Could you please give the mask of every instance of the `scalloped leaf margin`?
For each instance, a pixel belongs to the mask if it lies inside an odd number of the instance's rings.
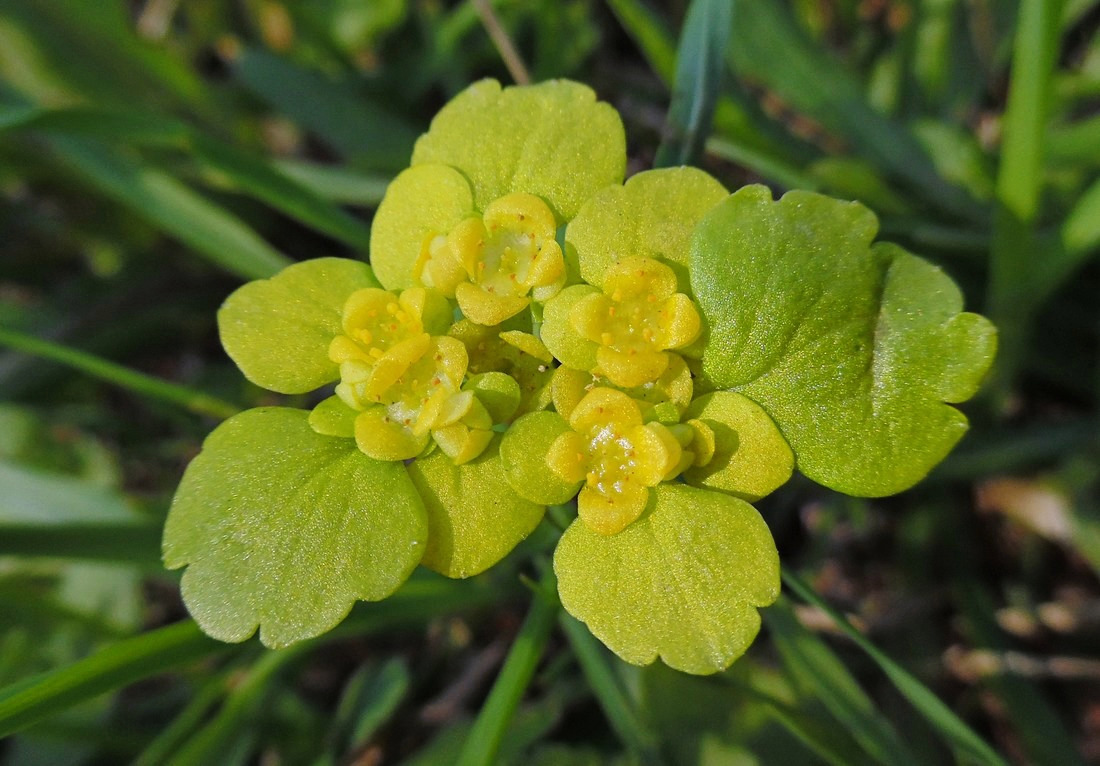
[[[701,362],[705,380],[714,388],[736,390],[761,405],[774,419],[795,452],[799,470],[820,484],[856,496],[883,496],[902,491],[918,481],[949,452],[968,428],[965,416],[947,403],[963,402],[976,392],[995,355],[996,330],[983,316],[963,311],[960,289],[941,269],[890,243],[871,244],[878,228],[875,216],[864,207],[809,192],[791,192],[775,203],[765,186],[744,187],[711,210],[696,231],[692,249],[692,285],[710,333]]]

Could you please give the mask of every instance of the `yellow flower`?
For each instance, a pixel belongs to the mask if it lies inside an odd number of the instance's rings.
[[[471,393],[460,391],[468,364],[465,345],[451,337],[433,337],[425,331],[423,316],[430,294],[422,288],[411,288],[397,295],[374,287],[355,291],[346,302],[343,314],[343,334],[335,338],[329,346],[329,357],[340,365],[341,379],[335,392],[346,405],[361,412],[355,419],[354,434],[359,447],[368,456],[382,460],[405,460],[419,455],[428,445],[429,437],[434,435],[439,446],[457,463],[467,462],[484,450],[490,440],[492,421],[482,404]]]
[[[686,347],[697,338],[701,329],[701,320],[695,305],[687,295],[677,292],[676,274],[668,267],[650,258],[628,257],[618,261],[608,269],[603,282],[603,293],[592,293],[579,300],[571,309],[569,319],[577,333],[598,345],[596,352],[597,371],[617,386],[633,387],[657,380],[667,370],[672,356],[667,350]]]
[[[530,194],[517,192],[506,195],[489,204],[481,217],[468,217],[444,235],[438,234],[426,238],[414,270],[414,277],[422,284],[456,299],[464,315],[478,325],[496,325],[524,310],[532,299],[543,301],[557,293],[565,282],[565,267],[562,252],[556,240],[556,221],[550,208],[539,198]]]
[[[428,351],[431,337],[425,332],[422,316],[427,293],[422,289],[406,290],[398,296],[378,288],[365,288],[351,294],[344,305],[342,320],[344,334],[333,338],[328,353],[330,359],[340,365],[341,381],[336,392],[349,406],[360,410],[372,403],[380,402],[391,384]]]
[[[546,461],[552,471],[567,482],[585,481],[578,497],[578,514],[585,524],[601,534],[612,535],[622,530],[641,515],[649,499],[649,489],[666,480],[673,478],[695,461],[694,453],[685,449],[691,442],[694,432],[691,427],[680,425],[669,427],[657,422],[643,424],[639,404],[626,394],[615,389],[594,388],[573,409],[568,421],[572,430],[561,433],[550,446]]]

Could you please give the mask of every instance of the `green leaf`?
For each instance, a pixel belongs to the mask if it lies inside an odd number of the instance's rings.
[[[584,284],[569,286],[545,304],[543,322],[540,328],[540,338],[552,355],[564,365],[578,370],[589,371],[597,367],[596,354],[597,344],[584,337],[574,328],[570,319],[570,314],[574,305],[588,295],[600,292],[597,288]]]
[[[774,204],[767,190],[759,186],[741,189],[707,215],[697,231],[693,249],[693,287],[710,332],[703,356],[703,373],[716,388],[735,389],[765,408],[794,450],[799,470],[817,482],[849,494],[880,497],[912,486],[946,455],[967,429],[967,418],[944,402],[962,402],[974,394],[994,356],[995,330],[982,316],[961,312],[963,298],[954,283],[939,269],[891,244],[871,245],[878,223],[866,208],[807,192],[791,192]]]
[[[428,236],[445,235],[458,223],[474,214],[474,202],[469,183],[457,170],[447,166],[428,164],[406,169],[391,182],[373,220],[370,248],[372,266],[379,281],[388,289],[403,289],[414,285],[413,269]]]
[[[57,136],[49,139],[49,145],[64,162],[65,166],[98,191],[229,271],[247,279],[268,277],[292,262],[287,257],[273,248],[240,220],[165,173],[145,166],[105,145],[82,139]]]
[[[354,438],[354,423],[360,412],[353,409],[343,402],[339,397],[334,395],[323,400],[310,411],[309,420],[310,427],[319,434],[343,438]]]
[[[459,466],[439,450],[412,462],[408,468],[409,474],[426,507],[428,515],[428,544],[421,564],[451,578],[466,578],[484,571],[502,559],[537,526],[543,516],[545,508],[519,496],[506,482],[499,452],[500,438],[496,437],[480,457]]]
[[[349,295],[359,289],[379,286],[368,265],[350,259],[319,258],[289,266],[270,279],[251,282],[237,289],[226,301],[218,312],[218,325],[223,347],[248,379],[259,386],[281,393],[292,394],[308,392],[339,378],[339,366],[328,358],[330,341],[342,332],[342,310]]]
[[[731,36],[733,0],[693,0],[687,11],[677,52],[676,74],[671,104],[666,119],[665,134],[655,156],[654,165],[658,167],[693,164],[700,160],[707,137],[710,132],[726,65],[725,55]]]
[[[189,610],[206,633],[225,641],[244,641],[259,627],[263,644],[276,648],[319,635],[340,622],[357,599],[377,601],[389,595],[407,578],[420,558],[428,530],[423,505],[400,463],[382,463],[367,458],[348,440],[320,436],[309,427],[307,412],[283,408],[258,408],[241,413],[215,429],[183,476],[165,527],[164,560],[169,569],[189,565],[182,579],[182,593]]]
[[[790,479],[794,465],[794,456],[775,424],[759,406],[745,397],[732,392],[715,392],[695,399],[684,414],[683,420],[699,419],[710,428],[715,438],[715,453],[706,465],[689,467],[683,475],[687,484],[729,493],[749,502],[753,502],[769,494]]]
[[[525,415],[514,422],[501,440],[500,454],[507,480],[513,489],[527,499],[546,505],[557,505],[565,503],[572,499],[580,489],[580,482],[571,483],[563,480],[550,470],[546,462],[546,457],[549,447],[558,436],[572,429],[563,417],[556,412],[540,411]]]
[[[768,528],[756,511],[744,501],[722,494],[680,485],[661,484],[651,492],[650,504],[641,518],[616,535],[604,536],[591,530],[578,520],[565,531],[555,553],[554,565],[563,606],[622,659],[643,666],[660,656],[671,668],[706,675],[725,668],[746,650],[757,634],[761,620],[756,608],[771,604],[779,594],[779,559]]]
[[[514,417],[521,403],[522,393],[519,383],[512,376],[502,372],[492,371],[471,376],[463,386],[463,390],[471,390],[488,411],[493,423],[506,423]]]
[[[483,80],[472,85],[448,103],[434,118],[429,131],[417,141],[411,165],[438,163],[455,167],[469,179],[477,208],[482,211],[490,202],[511,192],[525,192],[543,197],[560,221],[571,220],[585,200],[605,186],[621,183],[625,170],[625,136],[619,114],[608,104],[596,101],[594,91],[578,83],[559,79],[534,86],[502,88],[496,80]]]
[[[624,255],[653,258],[671,267],[676,273],[680,290],[686,292],[690,289],[688,272],[692,231],[704,215],[729,193],[720,183],[704,171],[688,167],[679,167],[641,172],[633,176],[623,186],[612,186],[600,191],[583,206],[566,230],[566,247],[576,251],[582,277],[591,285],[600,286],[607,268]]]

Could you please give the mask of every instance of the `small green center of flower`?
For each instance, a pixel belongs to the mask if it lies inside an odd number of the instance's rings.
[[[533,299],[543,301],[557,293],[564,283],[565,269],[562,251],[556,240],[556,221],[550,208],[537,196],[514,192],[490,203],[481,217],[470,217],[459,223],[447,235],[437,234],[426,239],[414,271],[414,277],[422,284],[456,299],[465,316],[478,325],[495,325],[521,312]]]
[[[700,315],[692,300],[685,294],[676,292],[676,277],[670,268],[652,259],[628,256],[609,268],[604,280],[603,293],[592,293],[573,305],[569,318],[575,330],[587,339],[597,344],[597,372],[618,386],[633,387],[657,380],[668,368],[671,356],[666,350],[686,347],[698,337],[701,327]]]

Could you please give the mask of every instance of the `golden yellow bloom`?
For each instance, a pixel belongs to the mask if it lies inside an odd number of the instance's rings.
[[[479,325],[495,325],[519,313],[528,306],[532,298],[543,301],[557,293],[564,284],[565,268],[562,252],[556,240],[556,223],[553,213],[543,201],[534,195],[516,192],[502,197],[489,204],[481,217],[467,218],[445,235],[437,234],[426,239],[414,269],[414,277],[424,285],[456,299],[464,315]]]
[[[676,425],[671,427],[655,422],[643,424],[639,404],[624,392],[607,388],[594,388],[580,401],[570,414],[569,425],[573,429],[560,435],[550,446],[546,461],[551,470],[567,482],[584,481],[578,500],[578,515],[590,528],[604,535],[612,535],[622,530],[641,515],[649,499],[649,488],[674,477],[695,461],[694,453],[685,449],[690,444],[695,432],[690,426]]]
[[[676,292],[677,283],[674,272],[666,266],[650,258],[628,257],[616,262],[605,274],[602,293],[588,294],[573,306],[569,316],[573,328],[582,336],[597,344],[597,372],[618,386],[633,387],[657,380],[668,368],[671,356],[667,350],[686,347],[697,338],[701,329],[700,315],[691,299],[685,294]]]

